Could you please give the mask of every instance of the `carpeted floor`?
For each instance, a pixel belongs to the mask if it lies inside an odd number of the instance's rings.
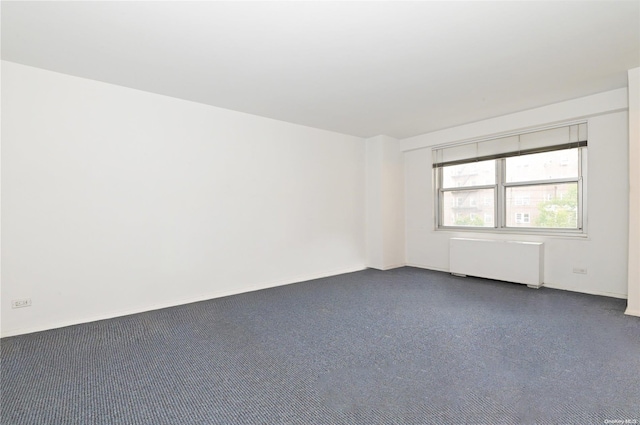
[[[640,319],[623,315],[626,301],[472,278],[459,278],[443,273],[407,267],[385,272],[370,270],[66,328],[1,339],[1,423],[6,425],[31,424],[410,424],[569,424],[640,423]]]

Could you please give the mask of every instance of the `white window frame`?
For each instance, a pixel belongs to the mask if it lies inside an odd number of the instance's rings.
[[[434,168],[435,188],[435,230],[453,231],[462,231],[506,233],[545,234],[551,235],[587,237],[587,232],[587,146],[578,147],[578,176],[574,178],[552,178],[539,180],[510,183],[506,182],[506,158],[496,158],[496,184],[461,187],[442,188],[443,176],[443,167]],[[563,183],[573,183],[577,184],[578,193],[577,228],[573,229],[563,228],[544,228],[521,226],[506,226],[506,193],[508,187],[517,187],[536,186],[549,184],[561,184]],[[442,226],[444,192],[470,191],[483,189],[492,189],[494,193],[494,227],[455,226]],[[521,224],[530,224],[530,222]]]

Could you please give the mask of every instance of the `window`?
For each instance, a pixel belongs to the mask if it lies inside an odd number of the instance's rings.
[[[482,228],[495,231],[510,231],[584,233],[585,184],[587,143],[586,138],[586,124],[582,123],[509,137],[441,148],[434,150],[434,169],[436,181],[436,215],[438,228]]]
[[[492,160],[490,164],[476,163],[474,169],[464,166],[454,166],[442,171],[443,181],[448,189],[442,193],[442,203],[450,207],[443,208],[442,220],[446,226],[463,226],[480,227],[493,226],[493,219],[489,222],[485,213],[492,209],[494,198],[495,170]],[[473,173],[479,172],[480,168],[483,172],[493,176],[492,185],[474,186],[466,171]],[[484,199],[481,207],[477,201],[479,198]],[[486,198],[489,207],[484,206]]]

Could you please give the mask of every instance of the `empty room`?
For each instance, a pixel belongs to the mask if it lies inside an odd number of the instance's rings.
[[[407,1],[1,1],[1,180],[0,423],[4,425],[67,424],[124,425],[251,424],[640,424],[640,1]]]

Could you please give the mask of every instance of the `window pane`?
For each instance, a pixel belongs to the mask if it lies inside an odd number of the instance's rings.
[[[506,182],[519,182],[563,178],[578,178],[578,148],[571,149],[519,156],[506,158]]]
[[[494,189],[482,189],[480,190],[467,190],[444,192],[443,198],[442,219],[441,217],[442,225],[447,226],[493,227],[495,222],[494,213]]]
[[[443,167],[443,188],[467,187],[474,186],[491,185],[495,184],[495,160],[475,162],[465,164]]]
[[[565,184],[554,184],[512,187],[506,189],[506,227],[555,228],[577,229],[578,198],[577,183],[567,183]]]

